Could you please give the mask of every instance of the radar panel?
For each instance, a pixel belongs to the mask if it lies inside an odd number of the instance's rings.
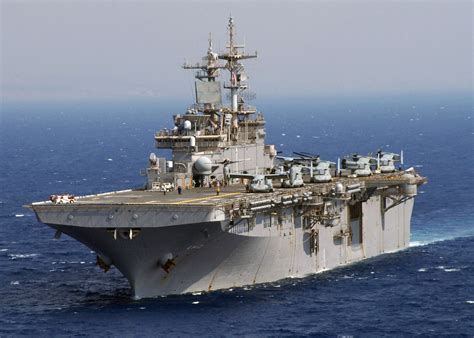
[[[221,93],[221,84],[219,81],[211,82],[195,81],[196,99],[196,104],[221,104],[222,100]]]

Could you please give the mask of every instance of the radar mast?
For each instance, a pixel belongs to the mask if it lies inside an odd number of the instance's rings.
[[[215,80],[219,75],[219,69],[227,68],[223,65],[220,65],[218,61],[218,53],[213,52],[212,45],[212,36],[210,32],[209,34],[208,42],[209,42],[207,54],[203,58],[204,63],[197,63],[193,65],[189,64],[185,62],[183,66],[184,69],[197,69],[198,71],[195,76],[196,79],[201,80],[206,80],[209,82],[215,82]]]
[[[246,45],[238,45],[234,43],[235,29],[234,22],[232,16],[230,16],[228,26],[229,42],[227,46],[228,52],[218,55],[218,58],[227,61],[225,68],[230,71],[230,79],[229,83],[224,84],[224,88],[230,89],[231,99],[231,111],[238,114],[240,111],[238,101],[243,99],[238,93],[248,88],[246,83],[247,79],[243,65],[238,61],[246,59],[256,58],[258,53],[252,54],[254,55],[246,54],[244,51],[240,52],[239,49],[244,49]]]
[[[185,62],[182,67],[185,69],[198,69],[194,77],[198,80],[195,82],[196,100],[195,108],[191,108],[192,111],[199,111],[212,114],[215,114],[221,104],[221,83],[215,80],[219,75],[219,70],[225,68],[225,66],[220,64],[218,58],[218,54],[213,51],[212,47],[212,37],[210,32],[209,35],[209,42],[207,54],[202,58],[203,62],[192,65]]]

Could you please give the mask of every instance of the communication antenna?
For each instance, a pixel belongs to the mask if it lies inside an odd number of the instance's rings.
[[[239,50],[244,49],[246,45],[239,45],[234,42],[235,30],[234,21],[232,16],[230,16],[228,25],[229,41],[227,46],[228,52],[219,55],[218,58],[227,61],[225,68],[230,72],[230,78],[229,83],[224,84],[224,88],[230,89],[231,103],[231,108],[232,112],[239,113],[239,98],[243,101],[243,97],[238,93],[248,88],[246,83],[247,77],[244,71],[244,68],[240,61],[245,59],[256,58],[258,53],[252,54],[254,55],[246,54],[244,51],[240,52]]]

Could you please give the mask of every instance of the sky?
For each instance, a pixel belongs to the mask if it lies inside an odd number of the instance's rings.
[[[122,99],[149,98],[166,100],[188,98],[193,101],[193,71],[180,69],[184,61],[199,62],[207,50],[208,34],[212,32],[216,52],[223,50],[226,42],[228,16],[234,17],[238,42],[245,42],[247,52],[258,51],[258,58],[245,61],[251,91],[259,97],[311,97],[317,95],[370,95],[397,93],[428,93],[473,92],[473,1],[246,1],[67,1],[23,1],[1,0],[1,96],[3,101],[28,100]]]

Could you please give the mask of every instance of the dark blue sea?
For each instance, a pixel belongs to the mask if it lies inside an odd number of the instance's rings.
[[[0,335],[56,336],[60,335],[115,336],[201,335],[208,336],[246,335],[250,336],[351,335],[363,336],[406,335],[474,335],[474,217],[473,213],[474,119],[472,96],[455,94],[360,97],[332,97],[268,100],[256,102],[267,118],[267,140],[288,155],[293,151],[311,151],[331,160],[352,152],[367,153],[381,148],[396,152],[404,150],[406,163],[428,177],[430,183],[420,188],[413,213],[411,247],[405,250],[302,279],[291,279],[252,287],[198,295],[172,296],[153,299],[132,300],[127,282],[115,268],[105,274],[95,264],[95,256],[90,250],[66,236],[54,241],[54,231],[36,220],[32,212],[21,206],[33,201],[44,200],[52,193],[86,194],[137,187],[144,183],[138,172],[146,166],[149,153],[154,151],[153,133],[162,127],[171,127],[171,114],[183,112],[186,101],[164,103],[149,101],[3,103],[0,125]]]

